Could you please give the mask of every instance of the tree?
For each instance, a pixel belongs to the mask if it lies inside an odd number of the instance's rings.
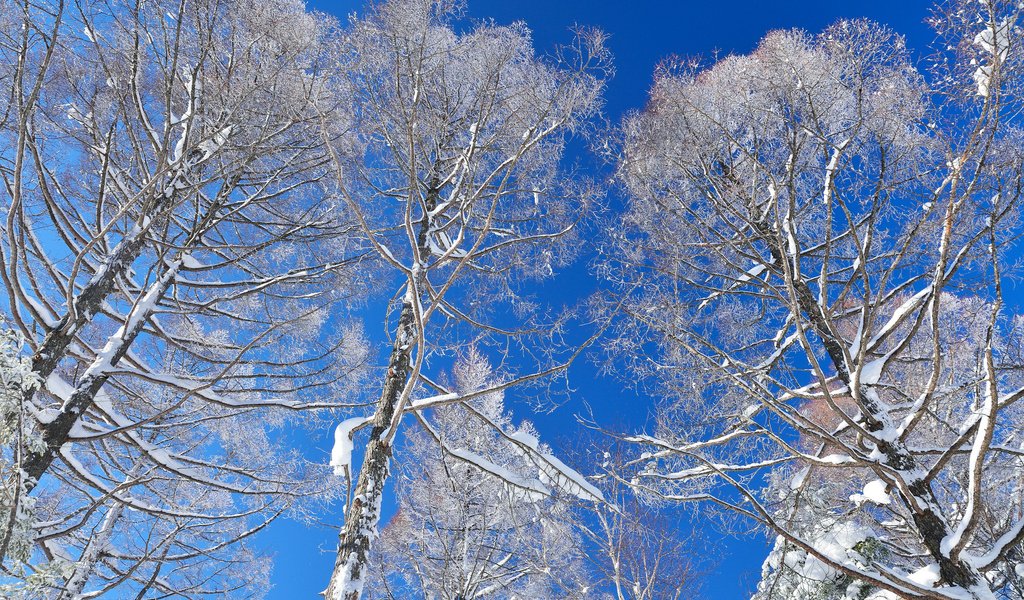
[[[4,313],[30,346],[33,376],[45,385],[24,387],[21,402],[2,417],[30,421],[43,443],[17,443],[3,450],[12,463],[10,519],[18,520],[32,493],[39,545],[31,566],[74,563],[60,593],[74,598],[93,582],[102,593],[118,585],[193,595],[222,592],[237,584],[259,586],[260,558],[228,542],[245,539],[303,497],[332,493],[321,468],[301,460],[268,432],[303,420],[300,410],[343,406],[364,354],[357,330],[324,325],[330,306],[350,292],[350,269],[360,250],[349,243],[350,222],[336,210],[324,180],[330,160],[319,116],[339,102],[321,67],[332,51],[335,24],[294,2],[97,2],[2,3],[0,12],[11,25],[0,34],[0,80],[9,85],[0,126],[0,170],[7,202],[0,246],[0,268],[7,293]],[[305,401],[316,390],[336,398],[330,404]],[[341,130],[330,130],[330,142],[340,144]],[[231,568],[246,577],[219,577]],[[9,539],[3,538],[0,559],[6,555]]]
[[[528,422],[514,428],[504,406],[501,392],[481,396],[465,405],[446,405],[416,417],[422,428],[410,434],[400,446],[396,481],[398,512],[385,527],[370,563],[369,598],[433,598],[449,600],[479,598],[587,598],[590,587],[570,501],[540,490],[536,484],[537,468],[528,454],[507,437],[537,436]],[[463,395],[492,386],[490,368],[472,350],[456,368],[453,389]]]
[[[603,503],[578,503],[574,512],[574,526],[579,532],[592,574],[591,590],[599,590],[615,600],[674,600],[697,596],[700,581],[698,569],[709,560],[710,552],[696,553],[691,550],[701,546],[699,535],[688,530],[681,513],[672,506],[635,493],[619,473],[623,465],[632,462],[628,458],[634,449],[616,441],[610,444],[609,436],[604,435],[591,446],[592,456],[589,461],[581,459],[582,464],[600,464],[599,473],[594,478],[605,499]]]
[[[29,389],[38,387],[40,382],[31,369],[31,362],[21,353],[25,341],[18,333],[8,328],[6,323],[0,318],[0,409],[5,417],[0,428],[0,442],[6,447],[37,447],[42,444],[27,415],[22,410],[21,399]],[[32,525],[29,518],[31,506],[20,512],[11,511],[0,523],[0,536],[15,559],[21,562],[28,561],[33,549]],[[16,504],[18,489],[18,475],[15,462],[0,454],[0,499],[5,507]]]
[[[380,263],[377,285],[395,292],[397,315],[392,322],[393,344],[373,417],[361,423],[371,427],[354,494],[340,537],[338,559],[325,597],[350,600],[361,596],[369,553],[377,528],[393,438],[421,385],[437,391],[439,395],[416,405],[416,409],[468,400],[435,385],[426,370],[430,358],[440,360],[453,349],[475,343],[483,350],[496,347],[519,353],[538,367],[514,377],[499,376],[502,388],[562,371],[577,349],[568,349],[569,359],[530,343],[545,335],[556,340],[562,333],[563,321],[547,319],[542,307],[518,291],[521,281],[549,276],[568,257],[577,222],[586,216],[592,190],[564,174],[559,165],[568,136],[581,130],[598,109],[607,62],[600,33],[582,32],[575,44],[546,61],[535,57],[526,26],[463,25],[455,2],[393,1],[375,6],[367,17],[350,22],[337,71],[345,76],[337,84],[354,97],[350,121],[356,144],[335,149],[338,187]],[[354,424],[346,421],[338,432],[338,469],[347,470]],[[563,465],[542,459],[564,478]]]
[[[943,43],[933,70],[924,76],[912,66],[901,38],[881,26],[860,21],[841,22],[815,37],[797,31],[770,33],[751,55],[729,57],[704,70],[687,65],[659,70],[648,108],[624,121],[619,174],[632,196],[605,273],[630,293],[624,303],[628,317],[614,348],[642,356],[631,364],[668,395],[655,432],[631,438],[650,452],[636,463],[635,488],[671,501],[710,501],[758,522],[779,537],[758,597],[993,598],[1015,593],[1024,522],[1019,492],[1023,477],[1016,440],[1021,429],[1020,317],[1007,313],[1002,281],[1013,268],[1023,164],[1017,120],[1020,64],[1017,4],[987,1],[954,3],[932,17]],[[770,580],[777,568],[790,572],[773,596]]]
[[[694,591],[696,559],[687,555],[693,539],[683,532],[671,512],[639,501],[615,475],[612,455],[607,450],[607,437],[600,440],[604,477],[592,477],[603,498],[601,502],[550,489],[552,482],[537,462],[538,454],[516,442],[537,437],[529,422],[514,427],[504,408],[502,392],[476,395],[473,400],[416,413],[417,428],[397,447],[396,496],[399,509],[382,531],[371,557],[368,598],[598,598],[640,600],[680,598]],[[493,374],[481,355],[471,349],[456,365],[451,390],[463,397],[494,387]],[[590,457],[575,457],[578,464],[589,464]]]

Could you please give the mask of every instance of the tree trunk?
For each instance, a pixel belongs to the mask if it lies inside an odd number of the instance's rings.
[[[98,311],[113,289],[116,278],[127,270],[140,255],[145,239],[145,229],[137,225],[115,248],[96,274],[91,278],[72,302],[72,309],[62,317],[56,326],[48,332],[42,343],[33,355],[32,364],[33,371],[44,380],[53,372],[82,326],[89,322]],[[26,402],[32,398],[32,392],[26,392]]]
[[[390,427],[399,401],[410,382],[411,356],[416,337],[414,307],[415,291],[410,281],[403,304],[384,382],[382,395],[377,404],[373,424],[349,513],[345,515],[345,524],[341,531],[335,567],[328,586],[324,593],[326,600],[360,600],[372,541],[376,536],[384,485],[389,475],[390,446],[384,439]],[[420,268],[413,271],[423,278],[423,266],[429,256],[430,213],[436,207],[440,191],[438,180],[434,176],[425,195],[424,214],[418,225],[417,237],[418,255],[415,259]]]
[[[398,327],[385,378],[383,392],[373,419],[373,425],[352,503],[339,536],[339,545],[336,562],[328,588],[324,593],[326,600],[358,600],[361,594],[372,540],[376,537],[384,484],[389,474],[390,445],[384,440],[392,421],[398,402],[409,383],[411,352],[415,337],[413,299],[407,296],[399,318]]]
[[[65,399],[55,418],[41,426],[45,446],[43,450],[27,452],[21,467],[25,477],[24,486],[25,493],[30,493],[38,484],[40,479],[53,462],[61,448],[69,439],[71,431],[82,415],[93,405],[96,395],[109,378],[112,369],[118,364],[142,330],[157,304],[174,282],[184,258],[179,256],[151,286],[126,318],[124,325],[111,337],[81,378],[71,395]]]
[[[980,573],[962,560],[952,558],[942,551],[942,542],[950,533],[946,523],[931,507],[938,505],[933,491],[927,481],[919,480],[911,481],[908,488],[915,497],[904,498],[913,511],[913,520],[920,538],[939,567],[942,581],[968,589],[980,580]],[[853,378],[847,366],[841,343],[829,326],[812,291],[804,279],[794,277],[792,282],[797,304],[796,308],[805,315],[813,330],[821,341],[828,356],[839,377],[850,390],[854,389]],[[900,443],[881,439],[875,442],[890,467],[911,473],[917,466],[913,455]],[[867,430],[873,433],[881,431],[884,426],[879,417],[880,409],[873,401],[861,395],[860,402],[863,406],[861,417]],[[782,240],[764,223],[758,222],[753,225],[768,242],[773,261],[778,265],[790,259],[782,254]],[[903,494],[903,490],[897,487],[898,493]]]

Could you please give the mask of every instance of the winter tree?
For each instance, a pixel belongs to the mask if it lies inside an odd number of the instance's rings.
[[[442,406],[428,413],[417,414],[418,429],[398,446],[396,479],[398,511],[384,529],[370,562],[368,598],[436,598],[449,600],[479,598],[587,598],[590,587],[582,545],[572,517],[572,503],[536,487],[537,468],[530,456],[513,441],[537,433],[526,423],[513,427],[500,392],[480,396],[464,404]],[[455,369],[452,390],[464,395],[493,386],[488,366],[472,352]]]
[[[633,449],[604,435],[591,442],[590,459],[579,459],[580,464],[599,465],[593,479],[606,501],[602,503],[577,503],[573,516],[574,527],[578,531],[591,574],[591,598],[599,591],[614,600],[674,600],[697,597],[700,585],[699,570],[707,565],[713,552],[691,528],[685,520],[687,515],[666,503],[650,502],[650,498],[635,494],[619,472],[628,468]]]
[[[341,534],[337,563],[325,595],[332,600],[360,598],[367,575],[367,559],[376,533],[393,440],[407,411],[470,399],[444,388],[430,372],[456,349],[476,343],[483,353],[496,347],[524,358],[521,371],[499,375],[500,388],[560,371],[576,351],[556,352],[539,338],[559,339],[563,325],[534,300],[522,294],[520,282],[546,277],[567,260],[578,222],[586,216],[592,190],[565,174],[559,165],[568,136],[581,131],[597,110],[608,63],[599,33],[581,32],[574,44],[545,59],[535,56],[528,30],[522,23],[504,27],[462,22],[458,3],[423,0],[395,0],[374,6],[367,17],[350,22],[337,71],[344,75],[337,84],[354,97],[351,128],[358,142],[336,151],[337,185],[381,264],[375,283],[392,296],[394,311],[387,320],[393,344],[374,414],[361,421],[347,421],[338,428],[334,464],[341,473],[349,472],[354,428],[367,424],[370,430],[354,493]],[[568,472],[563,463],[539,459],[554,477],[587,494],[588,483],[559,475]],[[542,456],[532,438],[517,441],[520,447]]]
[[[334,54],[334,23],[306,12],[301,2],[137,2],[105,1],[16,3],[0,1],[0,77],[6,90],[0,127],[0,167],[5,205],[0,256],[7,320],[28,346],[34,385],[23,385],[21,402],[4,404],[4,423],[25,422],[36,435],[11,438],[3,457],[12,464],[4,509],[7,523],[24,522],[30,505],[35,548],[24,570],[62,564],[55,576],[59,598],[104,593],[123,584],[134,593],[197,594],[259,589],[264,560],[230,542],[244,540],[304,497],[330,491],[323,474],[268,433],[296,420],[300,409],[343,405],[363,352],[357,332],[340,325],[325,328],[329,308],[349,290],[347,269],[361,250],[349,242],[350,223],[336,209],[324,177],[330,173],[327,142],[343,145],[344,123],[325,132],[318,115],[342,102],[324,75],[323,61]],[[7,556],[16,528],[8,526],[0,557]],[[312,402],[313,392],[335,399],[329,403]]]
[[[24,340],[18,333],[8,328],[6,322],[0,318],[0,404],[4,417],[0,431],[0,442],[6,447],[38,448],[43,444],[29,417],[22,409],[21,401],[25,393],[39,387],[40,381],[32,371],[30,360],[23,353]],[[20,563],[27,563],[32,553],[34,542],[30,520],[26,517],[31,514],[31,505],[26,502],[20,502],[16,456],[0,455],[0,499],[5,507],[19,506],[19,511],[10,511],[0,523],[0,538],[4,547]],[[0,587],[7,594],[11,591]]]
[[[604,502],[544,488],[552,482],[538,472],[537,455],[515,442],[537,436],[528,422],[515,427],[505,409],[501,391],[477,395],[471,400],[416,413],[415,429],[396,447],[397,512],[382,530],[379,542],[371,554],[367,592],[368,598],[563,598],[635,600],[682,598],[694,592],[696,559],[687,555],[692,541],[669,510],[640,503],[614,473],[614,464],[622,458],[607,452],[607,436],[595,440],[606,476],[595,478]],[[471,350],[455,365],[451,390],[463,397],[495,387],[490,367],[479,354]],[[590,465],[592,458],[578,456],[574,462]]]
[[[1019,598],[1024,520],[1020,436],[1024,426],[1020,303],[1006,302],[1004,283],[1015,272],[1024,161],[1018,119],[1021,63],[1018,3],[985,0],[949,3],[931,18],[940,38],[938,58],[927,73],[916,70],[900,37],[873,22],[844,21],[815,36],[797,31],[771,32],[751,55],[726,57],[709,68],[672,64],[658,72],[648,108],[623,122],[619,175],[632,196],[604,273],[629,293],[623,303],[628,318],[612,346],[666,395],[655,431],[631,438],[648,449],[634,464],[633,487],[665,501],[709,501],[759,523],[777,537],[757,598]]]

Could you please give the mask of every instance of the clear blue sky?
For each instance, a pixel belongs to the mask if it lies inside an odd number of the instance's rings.
[[[919,56],[926,55],[933,35],[923,23],[933,4],[926,0],[793,0],[789,1],[739,0],[713,2],[652,0],[468,0],[468,12],[472,18],[493,18],[499,25],[522,19],[532,28],[539,53],[569,39],[568,28],[575,23],[598,27],[611,34],[610,45],[615,57],[616,74],[607,91],[606,117],[616,123],[626,111],[643,107],[656,63],[671,55],[708,55],[717,50],[723,53],[748,53],[768,30],[800,27],[815,33],[840,18],[866,17],[887,24],[908,38],[908,45]],[[279,522],[261,535],[258,544],[277,553],[271,600],[312,599],[325,587],[333,564],[337,532],[329,527],[309,528],[290,522]],[[599,418],[614,423],[642,424],[648,416],[649,402],[621,389],[614,380],[597,378],[591,365],[577,364],[571,378],[577,392],[575,399],[555,414],[533,419],[549,440],[565,434],[565,424],[574,422],[572,413],[588,402]],[[704,588],[705,596],[714,600],[748,599],[767,549],[765,540],[754,538],[727,538],[711,530],[706,535],[720,561]],[[585,260],[560,277],[558,286],[551,286],[555,302],[570,302],[593,289]],[[341,16],[363,10],[363,2],[348,0],[314,0],[310,7]],[[328,460],[332,432],[326,431],[310,440],[309,455]],[[323,515],[323,523],[338,525],[341,515]],[[367,331],[374,331],[374,323],[367,323]],[[694,548],[695,553],[704,553],[706,548]],[[595,164],[583,158],[582,164]]]

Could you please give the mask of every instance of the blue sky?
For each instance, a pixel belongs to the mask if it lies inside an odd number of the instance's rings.
[[[468,14],[474,18],[493,18],[499,25],[522,19],[532,28],[539,53],[569,39],[568,28],[575,23],[598,27],[611,34],[610,45],[615,57],[616,76],[607,89],[606,115],[614,124],[628,111],[643,108],[656,64],[670,55],[708,55],[714,52],[743,54],[754,48],[761,37],[769,30],[798,27],[815,33],[840,18],[866,17],[881,22],[906,36],[910,47],[918,57],[926,54],[933,35],[923,23],[933,4],[926,0],[794,0],[790,1],[736,0],[715,2],[636,0],[627,3],[611,0],[468,0]],[[270,599],[314,598],[324,588],[333,565],[337,531],[327,526],[310,528],[291,522],[279,522],[262,535],[257,545],[273,550],[277,557]],[[641,426],[649,414],[650,400],[625,390],[613,379],[598,377],[592,364],[577,364],[570,376],[576,392],[572,400],[555,414],[534,418],[542,434],[555,443],[566,432],[565,423],[575,423],[573,413],[589,403],[598,418],[615,425]],[[705,597],[717,600],[748,599],[767,548],[764,539],[727,537],[710,530],[704,533],[719,561],[704,588]],[[544,290],[551,289],[553,303],[572,302],[595,288],[584,259]],[[363,3],[346,0],[318,0],[309,3],[312,8],[342,16],[363,10]],[[332,432],[326,430],[310,441],[309,456],[328,458]],[[341,515],[322,515],[325,525],[340,525]],[[568,157],[585,165],[597,164],[586,157]],[[606,178],[600,166],[590,166],[595,177]],[[611,206],[622,205],[613,189]],[[375,323],[367,323],[367,331],[375,332]],[[709,550],[702,547],[693,550],[702,554]],[[530,417],[521,411],[516,417]]]

